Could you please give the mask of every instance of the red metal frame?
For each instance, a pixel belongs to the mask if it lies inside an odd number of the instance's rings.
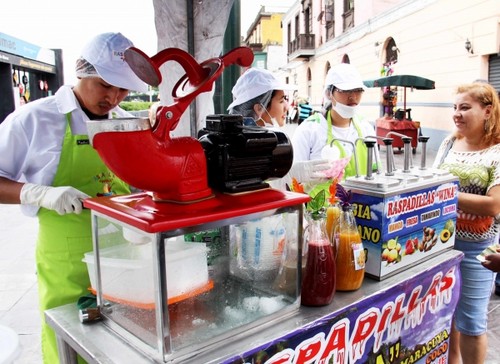
[[[214,197],[200,202],[185,204],[169,202],[155,202],[149,193],[141,193],[119,196],[89,198],[84,201],[85,207],[105,215],[149,233],[154,233],[193,226],[221,220],[284,207],[288,207],[305,203],[310,200],[309,195],[271,189],[256,191],[238,194],[232,194],[216,193]]]

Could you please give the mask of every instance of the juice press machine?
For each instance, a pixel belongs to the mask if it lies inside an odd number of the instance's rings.
[[[303,204],[310,199],[307,195],[270,189],[265,180],[283,177],[292,165],[293,153],[290,142],[284,133],[261,128],[244,127],[240,115],[210,115],[198,138],[170,136],[184,111],[199,93],[211,90],[213,84],[227,65],[251,66],[253,51],[244,47],[236,48],[220,58],[210,59],[199,64],[191,55],[179,49],[168,48],[150,58],[137,48],[131,47],[125,51],[125,60],[142,80],[156,87],[161,81],[160,66],[169,60],[179,63],[185,72],[172,90],[173,104],[158,108],[156,125],[151,126],[148,119],[117,119],[88,121],[90,142],[111,170],[120,178],[141,191],[127,195],[90,198],[84,201],[84,207],[91,209],[94,250],[85,255],[93,290],[97,297],[97,317],[114,332],[156,362],[206,362],[204,352],[241,338],[297,311],[300,304],[300,280]],[[187,236],[203,236],[202,240],[188,241]],[[81,321],[89,320],[88,312],[83,312]]]

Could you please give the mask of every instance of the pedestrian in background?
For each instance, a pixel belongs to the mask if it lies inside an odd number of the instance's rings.
[[[300,124],[306,119],[313,113],[313,109],[311,105],[310,105],[307,97],[301,96],[297,96],[294,101],[294,107],[296,108],[297,114],[297,123]]]
[[[500,105],[497,92],[490,84],[476,82],[471,84],[462,85],[457,88],[454,106],[453,120],[455,125],[455,131],[442,142],[435,159],[434,167],[447,170],[459,178],[459,185],[455,248],[465,254],[460,266],[462,280],[461,293],[454,317],[452,331],[450,338],[450,352],[449,363],[484,363],[487,350],[487,322],[488,306],[495,274],[482,266],[477,257],[487,247],[498,242],[500,225]]]
[[[86,121],[94,119],[107,119],[115,117],[131,117],[132,115],[119,108],[119,104],[128,94],[129,90],[147,92],[147,85],[138,78],[123,58],[124,51],[134,44],[120,33],[104,33],[95,37],[84,47],[76,64],[76,75],[78,79],[75,87],[64,85],[52,96],[34,101],[11,113],[0,126],[0,204],[21,204],[21,209],[26,215],[39,217],[39,229],[36,247],[36,264],[40,311],[44,322],[44,310],[71,303],[76,304],[79,297],[87,294],[90,283],[86,265],[81,261],[85,253],[93,250],[92,244],[90,210],[83,210],[82,200],[108,191],[109,186],[113,195],[130,193],[129,186],[119,179],[110,171],[90,144],[87,131]],[[59,362],[55,334],[45,322],[42,326],[42,350],[44,363],[55,364]]]

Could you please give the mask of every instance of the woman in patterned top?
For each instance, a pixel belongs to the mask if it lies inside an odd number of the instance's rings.
[[[442,142],[435,160],[434,167],[445,169],[459,178],[458,211],[457,219],[455,248],[465,254],[460,266],[462,279],[461,294],[455,314],[450,341],[450,354],[449,363],[460,363],[460,359],[465,363],[483,363],[486,357],[487,345],[487,310],[494,279],[494,273],[484,268],[476,257],[488,246],[498,242],[500,222],[500,110],[498,94],[493,87],[485,83],[473,83],[457,87],[453,118],[456,130]]]

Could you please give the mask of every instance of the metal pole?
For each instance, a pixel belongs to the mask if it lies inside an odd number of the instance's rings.
[[[196,58],[195,50],[194,37],[194,7],[193,0],[186,0],[187,14],[187,43],[188,47],[187,52]],[[190,111],[190,130],[192,138],[197,136],[197,131],[196,114],[197,116],[196,107],[196,100],[189,105]]]
[[[225,68],[221,78],[223,82],[215,84],[221,86],[215,90],[219,91],[219,99],[215,98],[215,112],[218,113],[223,114],[227,113],[226,107],[232,102],[232,88],[236,82],[240,75],[241,71],[240,67],[233,66]],[[235,0],[229,16],[228,23],[224,37],[223,50],[224,54],[233,49],[241,45],[241,30],[240,32],[241,24],[241,0]]]

